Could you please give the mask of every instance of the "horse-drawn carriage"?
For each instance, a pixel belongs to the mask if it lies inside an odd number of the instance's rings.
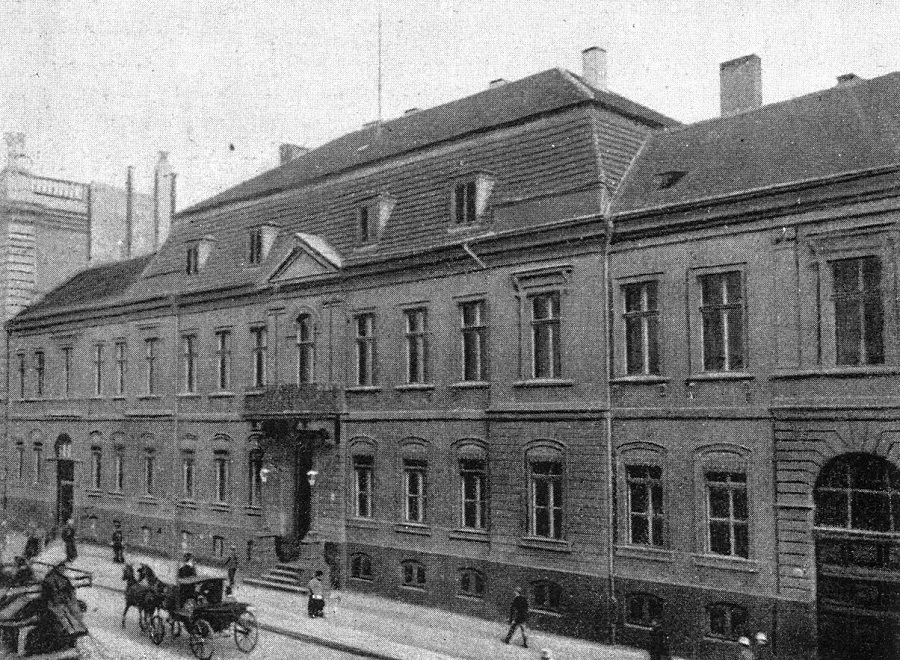
[[[148,585],[148,591],[138,606],[142,616],[142,628],[147,630],[152,641],[159,646],[165,637],[167,622],[173,638],[186,631],[191,651],[199,660],[207,660],[213,655],[215,640],[230,628],[237,648],[245,653],[250,653],[256,646],[258,639],[258,625],[255,616],[247,603],[235,601],[225,595],[225,579],[221,577],[197,577],[181,579],[173,586],[158,580],[150,567],[142,566],[139,570],[140,580]]]
[[[6,653],[47,660],[60,660],[79,657],[76,647],[78,639],[89,632],[81,619],[86,605],[76,597],[76,588],[92,586],[92,574],[63,564],[48,564],[36,561],[29,564],[20,561],[17,565],[3,565],[0,574],[0,657]]]

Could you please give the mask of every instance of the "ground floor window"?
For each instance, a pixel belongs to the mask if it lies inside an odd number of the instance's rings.
[[[402,563],[402,572],[403,586],[413,588],[424,589],[426,585],[426,569],[422,564],[414,560],[409,560]]]
[[[707,607],[708,621],[708,632],[710,636],[734,641],[742,635],[746,635],[747,615],[746,609],[740,606],[728,603],[717,603]]]
[[[663,611],[663,601],[658,597],[648,594],[636,593],[638,594],[629,594],[626,599],[625,616],[626,623],[630,625],[649,628],[653,626],[654,622],[661,622]]]
[[[535,609],[550,611],[558,611],[560,608],[562,591],[559,585],[554,582],[546,580],[542,580],[532,584],[532,604]]]
[[[372,560],[370,556],[364,553],[356,553],[351,558],[351,578],[368,581],[373,580],[372,564]]]
[[[459,586],[458,595],[463,596],[483,599],[485,592],[485,577],[481,572],[475,569],[467,568],[459,571]]]

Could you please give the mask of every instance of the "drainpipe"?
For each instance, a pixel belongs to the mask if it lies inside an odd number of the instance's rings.
[[[174,568],[172,576],[174,580],[180,565],[181,546],[180,541],[182,509],[179,505],[180,491],[178,483],[180,450],[179,430],[180,426],[178,388],[179,384],[180,362],[180,312],[177,296],[173,295],[169,300],[174,318],[173,361],[172,375],[171,379],[172,385],[173,426],[172,461],[173,466],[171,481],[172,486],[171,495],[174,512],[172,517],[174,546],[175,546],[172,559]]]
[[[611,382],[613,372],[612,331],[612,288],[610,280],[609,252],[614,230],[613,220],[607,205],[603,212],[606,223],[602,255],[603,267],[603,287],[605,312],[603,316],[603,333],[605,344],[606,372],[604,391],[606,446],[606,477],[607,525],[607,562],[610,618],[609,623],[611,644],[616,644],[618,605],[616,597],[615,564],[615,528],[616,514],[615,465],[613,431],[613,416]]]
[[[462,245],[463,250],[475,261],[482,270],[486,270],[487,266],[479,257],[469,246],[468,242],[464,242]]]

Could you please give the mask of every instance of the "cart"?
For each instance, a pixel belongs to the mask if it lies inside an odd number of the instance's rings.
[[[225,577],[197,577],[179,580],[177,585],[167,587],[168,596],[163,605],[163,610],[167,615],[172,637],[179,635],[181,630],[187,631],[191,652],[200,660],[207,660],[213,655],[215,638],[231,628],[235,644],[240,651],[248,654],[255,648],[258,641],[258,626],[256,618],[247,603],[238,602],[225,597]],[[150,618],[149,633],[154,644],[161,644],[165,636],[165,623],[159,611]]]

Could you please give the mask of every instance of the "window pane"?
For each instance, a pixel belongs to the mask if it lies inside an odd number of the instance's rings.
[[[632,512],[639,513],[647,513],[649,504],[647,489],[644,484],[631,484],[630,489],[630,503]]]
[[[817,495],[816,510],[816,524],[824,526],[847,527],[849,522],[848,498],[846,493],[837,491],[819,491]]]
[[[864,304],[866,358],[867,364],[882,364],[884,360],[883,335],[883,313],[880,293],[876,290],[874,294],[867,295]]]
[[[708,371],[720,371],[724,369],[725,364],[724,360],[723,329],[721,316],[717,310],[705,310],[703,314],[703,331],[704,369]]]
[[[734,507],[733,514],[735,519],[742,520],[747,520],[748,518],[747,491],[743,489],[732,489],[733,507]]]
[[[734,545],[734,555],[745,558],[749,557],[748,526],[742,522],[734,525]]]
[[[659,365],[658,335],[658,316],[650,316],[646,318],[647,336],[648,366],[648,373],[653,374],[658,374],[660,370]]]
[[[861,331],[858,307],[855,301],[843,299],[835,301],[836,358],[839,365],[860,365],[860,357],[859,352],[861,335]]]
[[[875,531],[890,531],[890,515],[889,500],[886,493],[870,493],[857,491],[853,494],[852,505],[852,528]]]
[[[658,546],[663,546],[663,518],[656,516],[658,517],[654,517],[652,524],[653,533],[652,540],[652,544]]]
[[[663,495],[662,486],[658,484],[653,485],[651,490],[653,510],[657,515],[663,514]]]
[[[727,555],[731,555],[730,535],[728,522],[721,522],[711,521],[709,525],[710,529],[710,549],[712,553]]]
[[[649,530],[647,518],[642,516],[631,516],[631,543],[638,544],[649,544]]]
[[[729,309],[726,313],[728,321],[728,339],[729,361],[728,368],[731,370],[741,370],[744,366],[744,359],[743,322],[742,309],[739,307]]]
[[[626,337],[626,349],[627,373],[631,374],[642,373],[644,368],[643,347],[642,321],[641,317],[629,317],[625,319]]]
[[[708,488],[709,498],[709,506],[710,516],[714,518],[730,518],[730,505],[729,490],[726,488],[711,486]]]

